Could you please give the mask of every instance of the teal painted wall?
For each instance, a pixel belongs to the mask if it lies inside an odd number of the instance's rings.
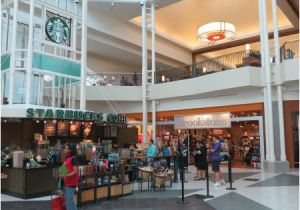
[[[33,53],[33,64],[32,62],[33,68],[35,68],[41,70],[45,70],[57,73],[73,76],[80,77],[80,75],[81,65],[77,63],[63,59],[57,58],[52,56],[40,54],[38,53]]]
[[[10,66],[10,54],[5,54],[1,56],[1,71],[9,68]]]

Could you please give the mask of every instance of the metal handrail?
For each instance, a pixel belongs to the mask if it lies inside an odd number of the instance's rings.
[[[250,50],[248,51],[241,51],[228,54],[209,59],[199,62],[192,64],[192,65],[158,71],[156,73],[157,83],[180,80],[190,78],[196,77],[208,74],[237,68],[245,66],[252,66],[261,67],[261,61],[260,63],[261,56],[259,51]]]

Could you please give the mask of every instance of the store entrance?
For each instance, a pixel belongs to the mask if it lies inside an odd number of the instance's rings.
[[[202,129],[198,129],[178,130],[174,129],[173,122],[168,121],[168,124],[164,124],[158,123],[158,130],[160,134],[162,141],[172,141],[172,139],[180,139],[181,135],[185,135],[188,141],[189,147],[189,164],[193,166],[194,162],[193,151],[197,140],[204,140],[207,145],[212,140],[212,136],[217,135],[221,137],[223,146],[222,151],[223,154],[229,153],[233,160],[232,164],[234,168],[254,168],[259,169],[263,168],[264,152],[264,133],[263,120],[262,116],[250,116],[248,117],[235,117],[231,118],[231,128]]]
[[[231,144],[233,160],[233,167],[247,167],[252,168],[263,169],[264,151],[264,131],[263,120],[262,116],[256,116],[254,117],[243,117],[231,118],[232,127],[231,128]]]
[[[264,147],[264,142],[263,127],[262,116],[258,117],[243,117],[231,118],[231,128],[205,129],[190,129],[188,133],[189,135],[189,142],[190,154],[192,154],[197,140],[203,140],[208,146],[212,140],[212,136],[216,135],[220,137],[222,145],[222,149],[221,156],[230,155],[232,158],[232,166],[235,168],[253,168],[260,169],[263,167]],[[192,155],[190,155],[189,160],[189,164],[194,164],[194,159]]]

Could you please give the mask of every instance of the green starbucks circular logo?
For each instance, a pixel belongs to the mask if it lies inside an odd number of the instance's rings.
[[[68,26],[65,21],[61,18],[57,17],[50,17],[46,23],[46,33],[49,39],[54,42],[59,44],[63,44],[68,45],[70,34],[70,30]]]

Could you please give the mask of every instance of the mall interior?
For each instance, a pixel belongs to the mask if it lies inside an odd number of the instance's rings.
[[[231,210],[299,210],[299,0],[56,0],[1,0],[1,156],[1,208],[6,210],[25,209],[65,209],[57,207],[66,203],[67,210],[86,209],[163,210],[176,209]],[[217,151],[221,159],[217,161],[224,183],[219,184],[212,154]],[[67,146],[71,152],[70,145],[74,146],[76,153],[70,163]],[[61,183],[74,190],[70,200]],[[74,185],[67,186],[69,175],[77,178]],[[204,169],[199,169],[200,156],[204,158]],[[200,178],[196,169],[203,170],[204,177]],[[74,208],[69,206],[69,202],[75,202]]]

